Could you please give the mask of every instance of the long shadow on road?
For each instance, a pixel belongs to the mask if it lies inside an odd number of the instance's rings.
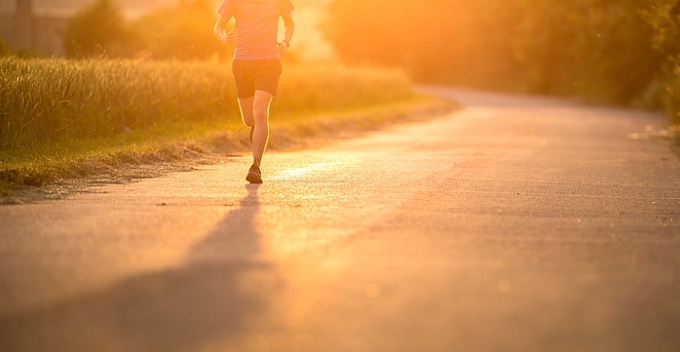
[[[267,310],[268,296],[280,280],[272,266],[257,258],[261,251],[260,235],[255,227],[255,217],[259,209],[258,186],[248,186],[248,195],[240,201],[240,206],[226,215],[207,236],[190,251],[184,266],[157,272],[147,273],[128,279],[102,291],[92,293],[39,310],[10,317],[0,322],[0,350],[11,351],[17,350],[84,351],[109,350],[197,350],[219,345],[239,345],[243,340],[242,331],[249,318]]]

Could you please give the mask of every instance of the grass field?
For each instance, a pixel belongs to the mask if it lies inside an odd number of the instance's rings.
[[[96,171],[96,165],[85,161],[99,160],[107,164],[114,164],[130,158],[178,153],[171,145],[176,142],[199,141],[201,145],[242,145],[247,142],[245,130],[241,124],[232,76],[228,64],[205,62],[157,62],[153,61],[34,59],[0,58],[0,183],[7,185],[43,185],[54,178],[74,177]],[[320,128],[309,121],[345,120],[355,124],[357,113],[373,111],[367,121],[373,123],[382,119],[380,109],[394,111],[424,100],[413,93],[408,78],[399,71],[341,67],[285,66],[280,87],[280,95],[272,104],[273,127],[287,131],[291,138]],[[277,143],[274,135],[273,146]]]
[[[72,61],[60,59],[23,60],[14,58],[0,58],[0,160],[13,160],[12,155],[22,155],[42,146],[60,142],[110,136],[171,123],[197,122],[215,119],[236,118],[238,114],[233,78],[226,63],[105,60]],[[411,95],[410,86],[405,76],[395,71],[382,71],[336,67],[287,67],[281,83],[281,96],[272,106],[273,113],[324,110],[360,106],[407,98]]]

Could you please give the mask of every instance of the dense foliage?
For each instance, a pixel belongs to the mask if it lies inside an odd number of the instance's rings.
[[[608,101],[627,102],[639,96],[653,80],[660,62],[660,56],[652,49],[651,42],[652,31],[640,15],[640,0],[592,0],[570,1],[546,0],[522,0],[523,14],[519,27],[512,35],[515,57],[527,71],[526,81],[530,89],[538,92],[577,94]]]
[[[657,85],[653,87],[659,92],[658,96],[665,107],[671,114],[672,123],[680,125],[680,13],[680,0],[648,0],[648,5],[646,9],[643,13],[644,17],[653,29],[652,45],[661,54],[664,60],[661,67],[661,77]]]
[[[678,0],[424,0],[420,1],[392,0],[388,4],[379,0],[334,0],[329,7],[329,17],[324,30],[344,61],[403,66],[418,81],[464,84],[490,88],[557,94],[579,95],[603,101],[618,102],[644,101],[649,106],[661,100],[680,102],[680,91],[679,77],[679,31]],[[668,100],[669,89],[678,97]]]

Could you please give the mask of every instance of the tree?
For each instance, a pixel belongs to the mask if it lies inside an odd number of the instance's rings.
[[[233,48],[227,47],[216,39],[213,33],[213,25],[217,17],[216,10],[211,3],[206,0],[181,0],[176,7],[156,9],[131,23],[131,27],[139,36],[139,40],[136,44],[135,51],[155,59],[210,59],[216,55],[220,57],[228,57],[233,52]]]
[[[514,38],[515,53],[527,70],[526,83],[529,91],[556,94],[576,94],[605,101],[630,102],[643,92],[653,79],[659,65],[659,55],[652,50],[651,39],[652,31],[640,15],[641,6],[639,0],[589,0],[575,1],[553,0],[521,0],[524,16]]]
[[[118,50],[127,41],[131,39],[129,32],[125,29],[123,16],[120,7],[111,0],[96,0],[95,2],[79,11],[72,17],[68,20],[64,35],[64,45],[67,56],[72,57],[82,57],[105,54],[109,54]]]
[[[652,39],[653,46],[663,59],[662,70],[659,76],[658,98],[669,114],[672,124],[680,125],[680,42],[678,39],[680,36],[680,0],[650,0],[650,3],[643,13],[645,19],[653,29],[654,33]]]
[[[434,82],[464,82],[495,81],[489,77],[513,73],[514,60],[509,40],[519,19],[517,1],[499,0],[424,0],[416,2],[409,0],[393,0],[388,2],[377,0],[334,0],[329,7],[329,18],[324,29],[326,36],[344,61],[403,66],[416,80]]]

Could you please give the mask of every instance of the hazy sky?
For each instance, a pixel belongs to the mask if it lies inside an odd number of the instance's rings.
[[[325,7],[331,0],[291,0],[297,9],[293,14],[296,22],[296,34],[292,44],[298,51],[302,48],[306,57],[312,59],[332,59],[333,55],[330,47],[318,30],[318,20],[322,18]],[[75,11],[82,6],[95,0],[33,0],[34,8],[37,13],[52,13],[66,15]],[[137,17],[150,10],[163,6],[173,6],[178,2],[171,0],[113,0],[123,7],[129,19]],[[0,13],[10,13],[14,11],[17,0],[0,0]],[[217,9],[222,0],[210,0]],[[212,23],[207,25],[212,27]]]

